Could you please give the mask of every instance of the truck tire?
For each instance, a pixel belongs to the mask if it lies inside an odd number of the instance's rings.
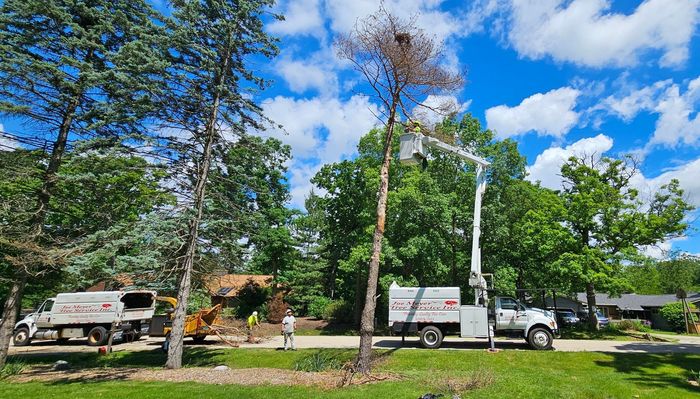
[[[546,350],[551,349],[553,341],[553,336],[551,332],[545,328],[536,327],[531,330],[528,335],[528,342],[531,347],[536,350]]]
[[[91,329],[88,333],[87,337],[87,341],[89,346],[100,346],[105,344],[108,338],[108,334],[107,329],[101,326],[98,326]]]
[[[196,344],[200,344],[204,343],[205,339],[206,339],[207,335],[197,335],[192,337],[194,343]]]
[[[30,330],[26,327],[20,327],[14,332],[13,339],[14,346],[28,346],[31,341]]]
[[[421,330],[420,335],[420,340],[421,344],[424,348],[431,349],[436,349],[440,347],[443,339],[443,335],[441,330],[434,326],[426,326]]]

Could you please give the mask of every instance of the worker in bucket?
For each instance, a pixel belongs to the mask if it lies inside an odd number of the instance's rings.
[[[260,327],[260,326],[258,318],[258,313],[257,311],[253,311],[251,315],[249,316],[247,320],[248,334],[248,341],[250,342],[254,342],[253,329],[256,326]]]
[[[289,349],[296,350],[294,339],[294,332],[296,328],[296,322],[295,318],[291,309],[286,309],[286,315],[282,321],[282,333],[284,336],[284,349],[285,351]]]

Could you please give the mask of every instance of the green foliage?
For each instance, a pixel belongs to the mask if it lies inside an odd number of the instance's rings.
[[[684,332],[686,329],[683,304],[680,302],[674,302],[665,305],[660,309],[660,313],[662,317],[664,317],[672,329],[677,332]],[[691,322],[696,321],[692,313],[688,315],[688,320]],[[695,306],[689,303],[691,310],[695,310]]]
[[[192,314],[196,313],[200,310],[206,308],[211,308],[212,304],[211,301],[211,297],[206,290],[191,290],[187,305],[187,313]]]
[[[317,319],[323,319],[324,314],[326,307],[332,303],[332,300],[326,297],[314,297],[309,303],[308,308],[307,315],[313,317]]]
[[[325,306],[322,313],[321,318],[330,322],[339,323],[348,323],[353,320],[353,316],[352,307],[350,303],[344,300],[334,300]]]
[[[639,320],[634,320],[626,319],[619,322],[613,322],[608,325],[615,326],[618,330],[625,331],[631,331],[648,332],[652,331],[650,327],[645,325]]]
[[[314,372],[318,372],[330,370],[338,370],[342,368],[346,360],[333,351],[319,351],[311,354],[300,359],[294,364],[294,371]]]
[[[236,314],[238,318],[246,318],[254,311],[258,311],[271,297],[271,289],[268,287],[263,287],[250,279],[245,286],[240,291],[236,298],[238,302],[236,310]]]
[[[0,381],[20,374],[27,368],[27,364],[20,359],[14,359],[6,363],[0,370]]]

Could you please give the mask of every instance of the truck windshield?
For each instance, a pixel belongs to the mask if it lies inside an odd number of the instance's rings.
[[[132,309],[149,308],[153,306],[154,296],[150,293],[136,292],[138,293],[127,293],[121,298],[121,302],[125,303],[125,309]]]

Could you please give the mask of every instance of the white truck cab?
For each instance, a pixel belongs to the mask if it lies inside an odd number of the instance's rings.
[[[526,307],[514,298],[498,296],[489,301],[493,306],[461,305],[461,291],[459,287],[400,287],[394,282],[389,289],[389,325],[396,333],[419,332],[421,345],[431,349],[440,348],[444,336],[451,334],[472,338],[488,338],[492,327],[495,334],[522,337],[535,349],[542,350],[552,348],[554,336],[559,332],[553,312],[540,309]]]
[[[53,298],[46,299],[37,310],[16,323],[14,331],[13,342],[15,346],[26,346],[33,340],[57,340],[60,344],[71,338],[82,338],[87,337],[88,345],[95,346],[103,345],[107,340],[112,329],[117,329],[118,333],[136,339],[141,335],[142,326],[147,326],[155,310],[156,291],[134,290],[136,291],[113,291],[70,293],[62,293]]]

